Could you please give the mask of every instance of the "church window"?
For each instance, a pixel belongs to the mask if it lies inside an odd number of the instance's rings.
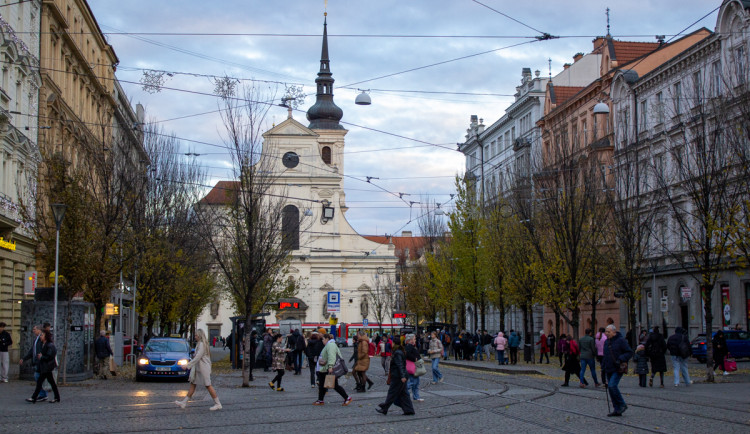
[[[297,207],[293,205],[286,205],[282,211],[282,245],[285,250],[295,250],[299,249],[299,211]]]
[[[324,146],[321,151],[322,159],[325,164],[331,164],[332,160],[331,148],[328,146]]]

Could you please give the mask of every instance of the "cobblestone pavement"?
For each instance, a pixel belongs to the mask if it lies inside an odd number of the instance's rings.
[[[475,370],[477,366],[491,368],[492,363],[468,362],[466,366],[441,366],[446,382],[431,386],[430,373],[422,378],[420,391],[424,402],[415,403],[416,416],[405,416],[394,406],[386,417],[375,412],[376,405],[383,401],[387,389],[379,359],[375,358],[368,374],[377,384],[367,393],[351,393],[355,401],[348,407],[341,407],[342,398],[332,390],[326,395],[326,406],[312,406],[318,391],[310,387],[309,370],[298,376],[287,373],[283,380],[284,392],[273,391],[267,386],[271,372],[255,371],[255,380],[250,388],[240,388],[240,375],[217,364],[213,380],[224,407],[223,411],[209,412],[212,403],[206,392],[199,390],[185,411],[172,403],[186,394],[186,383],[151,382],[135,383],[125,374],[106,381],[91,380],[61,388],[62,403],[52,405],[42,402],[32,405],[23,400],[33,392],[33,383],[17,380],[0,384],[0,432],[166,432],[178,430],[189,432],[277,432],[302,431],[306,433],[423,432],[575,432],[634,432],[701,433],[719,430],[723,433],[750,433],[750,377],[743,368],[739,374],[722,378],[715,384],[697,383],[689,387],[672,387],[671,376],[665,378],[665,388],[639,388],[636,376],[627,376],[620,384],[629,408],[622,418],[609,418],[605,389],[571,387],[560,387],[562,374],[558,367],[541,368],[543,376]],[[353,379],[347,379],[344,387],[350,392],[354,387]]]

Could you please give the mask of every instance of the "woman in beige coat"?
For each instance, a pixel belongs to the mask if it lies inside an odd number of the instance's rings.
[[[368,384],[368,389],[371,388],[374,383],[367,377],[366,373],[369,368],[370,363],[369,350],[369,340],[366,333],[360,329],[357,336],[357,360],[353,370],[353,374],[357,383],[357,392],[365,392],[365,385]]]
[[[196,333],[197,344],[194,356],[186,365],[182,366],[183,370],[192,369],[190,376],[190,388],[186,397],[182,400],[174,401],[179,406],[184,409],[188,402],[192,397],[195,392],[197,385],[205,386],[216,404],[208,409],[212,411],[223,409],[215,390],[212,386],[210,377],[211,373],[211,361],[210,352],[206,335],[202,329],[198,329]]]

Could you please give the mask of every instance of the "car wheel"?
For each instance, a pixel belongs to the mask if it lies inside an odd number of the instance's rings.
[[[143,381],[143,377],[137,374],[136,373],[135,380],[137,382],[141,382]]]

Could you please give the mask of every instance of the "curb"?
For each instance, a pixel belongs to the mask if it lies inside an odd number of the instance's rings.
[[[539,375],[548,376],[544,373],[533,369],[522,368],[518,369],[512,369],[500,367],[493,367],[481,366],[457,363],[449,361],[441,361],[440,365],[463,368],[472,370],[490,372],[497,372],[512,375]]]

